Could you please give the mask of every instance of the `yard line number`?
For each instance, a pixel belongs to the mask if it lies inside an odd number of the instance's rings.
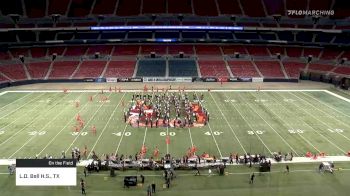
[[[261,135],[265,133],[265,131],[258,130],[256,131],[248,131],[246,132],[250,135],[258,134],[256,135]]]
[[[334,133],[342,133],[345,131],[342,129],[337,128],[335,129],[329,129],[331,128],[327,129],[329,132]]]
[[[47,134],[46,133],[46,131],[32,131],[27,133],[32,136],[39,135],[39,136]]]
[[[221,135],[223,132],[218,131],[214,131],[213,134],[217,136]],[[211,132],[207,131],[209,132],[205,132],[204,134],[210,136],[212,135]]]
[[[80,132],[72,132],[71,135],[74,136],[78,136]],[[86,136],[88,133],[89,132],[81,132],[80,136]]]
[[[160,136],[166,136],[167,135],[166,132],[160,132]],[[170,137],[171,136],[175,136],[177,134],[174,132],[169,132]]]
[[[122,132],[118,132],[116,133],[112,133],[113,135],[121,137],[123,134]],[[131,136],[131,132],[126,132],[125,131],[124,136]]]
[[[304,133],[304,130],[298,129],[289,129],[288,132],[292,134],[300,134]]]

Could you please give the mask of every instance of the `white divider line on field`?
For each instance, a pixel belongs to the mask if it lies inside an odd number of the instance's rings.
[[[207,124],[211,133],[211,135],[213,139],[218,151],[220,155],[220,158],[224,157],[223,156],[217,142],[211,127],[209,121]]]
[[[0,97],[1,96],[5,94],[9,92],[8,91],[4,91],[0,93]]]
[[[3,127],[0,128],[0,130],[3,130],[7,127],[19,120],[23,120],[25,119],[24,116],[26,116],[29,112],[29,114],[33,114],[31,113],[36,110],[39,106],[40,106],[42,105],[38,104],[32,108],[28,111],[24,113],[22,113],[24,114],[20,116],[22,117],[19,117],[14,120],[8,124],[7,124]]]
[[[9,105],[21,100],[28,96],[32,94],[33,93],[29,93],[24,96],[9,103],[5,105],[0,108],[0,111],[3,111],[1,110]],[[3,91],[0,96],[6,93],[8,92],[6,92],[4,93]]]
[[[249,108],[255,113],[270,127],[280,138],[298,157],[299,155],[291,145],[276,131],[270,124],[271,123],[267,123],[269,122],[264,119],[266,118],[264,118],[257,112],[255,111],[257,110],[253,110],[255,109],[250,106],[252,105],[245,101],[242,102],[246,102]],[[227,97],[228,97],[225,93],[224,95]],[[239,94],[237,95],[241,97],[241,95]],[[249,94],[251,94],[255,97],[252,93]],[[242,100],[245,100],[243,97]]]
[[[126,93],[124,93],[122,97],[120,99],[118,103],[114,109],[107,122],[102,130],[102,131],[97,139],[94,144],[90,151],[90,152],[87,157],[91,157],[90,156],[95,147],[99,141],[105,130],[107,129],[108,125],[110,122],[112,118],[117,110],[117,109],[122,101]]]
[[[326,112],[322,110],[317,107],[316,107],[304,99],[293,93],[289,93],[293,95],[307,104],[311,106],[317,110],[327,115],[326,116],[330,117],[328,118],[334,119],[340,123],[350,128],[350,126],[334,117],[331,115],[330,115]],[[322,124],[331,129],[333,128],[328,125],[328,124],[323,121],[322,121],[317,118],[316,119],[312,113],[309,113],[311,116]],[[337,133],[343,137],[347,140],[350,141],[350,138],[349,138],[341,133],[339,132],[335,132]]]
[[[115,153],[115,155],[117,155],[120,145],[125,134],[126,129],[128,125],[127,123],[124,128],[120,139],[117,146]]]
[[[333,96],[343,100],[349,103],[350,103],[350,99],[344,97],[335,93],[331,92],[327,90],[325,90],[323,91]]]
[[[67,110],[68,106],[65,106],[65,109],[61,109],[61,111],[57,113],[54,117],[55,118],[53,118],[41,128],[38,132],[41,132],[42,131],[49,125],[59,117],[65,110],[66,108]],[[33,139],[37,136],[36,134],[34,135],[29,139],[18,149],[8,158],[10,159],[12,157],[18,152],[25,146]],[[54,106],[54,107],[58,105],[62,101],[58,101]],[[52,106],[51,110],[53,108]],[[47,110],[46,114],[48,112]]]
[[[1,146],[7,142],[19,133],[21,132],[36,121],[40,116],[41,115],[38,115],[35,117],[21,129],[11,136],[1,143],[0,142],[0,146]],[[55,104],[46,111],[47,112],[49,111],[59,103],[58,101],[56,104]],[[41,94],[40,96],[42,96]]]
[[[78,112],[77,111],[74,115],[62,129],[61,127],[61,130],[50,140],[40,152],[35,155],[40,156],[43,151],[44,153],[44,151],[56,138],[65,128],[66,130],[66,128],[71,122],[72,121],[76,118],[73,118],[79,113],[87,106],[89,102],[87,102],[84,106],[79,109]],[[83,95],[83,93],[79,96],[79,97]],[[95,97],[97,94],[94,95],[94,96]]]
[[[13,110],[10,111],[12,112],[10,112],[5,115],[0,117],[0,119],[2,119],[12,114],[22,108],[30,103],[34,102],[35,101],[39,98],[45,94],[42,94],[34,98],[34,100],[29,101],[24,104],[21,106]]]
[[[303,92],[301,93],[315,100],[325,106],[326,106],[331,109],[345,116],[350,118],[350,115],[348,115],[344,113],[333,107],[327,103],[323,101],[317,99],[312,96],[307,94]],[[325,114],[331,118],[335,119],[335,120],[344,125],[348,127],[349,129],[350,127],[350,125],[347,124],[331,115],[325,111],[318,108],[311,104],[308,105],[311,105],[318,110]],[[350,141],[350,139],[342,134],[340,133],[338,134],[340,134],[348,140]]]
[[[214,135],[213,129],[212,131],[209,121],[207,124],[209,128],[210,132],[211,135],[213,139],[219,153],[221,158],[223,157],[221,151]],[[198,101],[199,101],[197,93],[195,93],[195,95]]]
[[[296,132],[301,138],[311,146],[317,151],[320,153],[321,151],[316,147],[308,140],[304,137],[298,132]],[[292,125],[286,121],[281,118],[280,115],[276,114],[271,108],[270,111],[275,114],[275,116],[277,116],[283,123],[284,121],[284,125],[290,127],[288,128],[293,129]],[[283,109],[284,109],[286,113],[290,113],[290,112],[283,104]],[[267,95],[270,98],[274,99],[276,102],[278,101],[280,101],[271,96]],[[278,109],[281,109],[281,107],[278,107]]]
[[[242,118],[250,128],[253,131],[255,131],[251,124],[249,122],[239,110],[240,109],[237,109],[235,105],[231,102],[231,105],[233,105],[235,109]],[[254,134],[261,142],[269,152],[270,154],[274,154],[272,152],[261,138],[258,134]],[[213,94],[209,93],[213,99],[215,103],[219,109],[220,110],[221,110],[216,101],[212,95]],[[231,127],[228,121],[222,112],[221,112],[225,120],[229,126],[230,127]],[[245,152],[246,154],[246,151]]]
[[[87,129],[85,128],[89,126],[88,125],[94,118],[98,112],[102,107],[105,103],[104,101],[93,114],[87,122],[85,126],[83,128],[75,138],[72,142],[67,148],[65,151],[66,152],[68,151],[78,138],[81,134],[83,131],[83,130]],[[109,98],[112,94],[111,92],[108,97]]]
[[[327,90],[319,89],[268,89],[264,90],[259,90],[262,92],[319,92],[323,91],[325,92]],[[209,91],[214,92],[254,92],[258,90],[253,89],[212,89]],[[8,90],[10,91],[5,91],[6,93],[11,92],[25,93],[36,92],[48,92],[46,93],[53,92],[63,92],[63,90]],[[90,90],[69,90],[66,92],[75,92],[79,93],[84,92],[93,92],[91,93],[97,92],[101,92],[101,89],[92,89]],[[144,92],[144,90],[142,89],[122,89],[121,92]],[[188,90],[183,90],[186,92],[208,92],[208,89],[190,89]],[[168,90],[168,92],[178,92],[178,90]],[[107,91],[109,90],[107,89],[102,89]]]
[[[331,144],[338,149],[343,153],[345,153],[345,150],[341,148],[335,144],[322,134],[314,128],[307,123],[302,119],[301,120],[304,124],[312,129],[316,133],[322,137]],[[300,106],[292,102],[289,102],[294,105],[295,105],[295,106],[303,111],[313,118],[317,120],[319,119],[316,118],[306,110]],[[296,117],[300,119],[299,115],[298,117],[297,115]],[[281,95],[281,97],[285,98],[285,97]]]
[[[169,134],[169,129],[167,124],[166,133],[166,137],[170,137]],[[167,152],[168,155],[169,153],[169,144],[170,143],[166,142]],[[168,123],[170,123],[169,121]]]
[[[228,121],[226,117],[223,113],[221,109],[217,103],[217,102],[210,92],[209,93],[209,94],[213,100],[216,106],[223,117],[225,121],[229,127],[236,140],[237,140],[240,146],[244,152],[246,155],[247,153],[247,152],[243,146],[241,142],[237,136],[235,132]]]
[[[191,145],[191,146],[195,146],[194,145],[192,138],[191,132],[190,128],[188,128],[188,132],[190,137]]]

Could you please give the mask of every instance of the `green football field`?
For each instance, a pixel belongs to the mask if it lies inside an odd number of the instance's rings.
[[[194,145],[198,148],[197,154],[205,152],[217,157],[227,157],[231,153],[261,153],[269,156],[274,152],[288,153],[293,152],[294,156],[305,156],[306,152],[318,153],[323,151],[327,155],[345,155],[350,149],[350,105],[347,99],[327,91],[243,91],[199,92],[204,94],[204,105],[210,113],[210,121],[207,126],[200,128],[132,128],[123,121],[123,112],[131,99],[132,92],[111,93],[107,92],[102,95],[110,98],[108,102],[100,102],[100,92],[70,92],[66,94],[62,92],[8,92],[0,96],[0,158],[5,159],[42,157],[48,155],[59,158],[63,150],[70,156],[71,149],[75,147],[83,149],[85,144],[90,152],[95,151],[97,155],[116,153],[116,154],[133,155],[139,151],[143,144],[148,148],[147,156],[152,156],[153,150],[157,145],[161,155],[168,153],[176,157],[181,157],[185,155],[188,148]],[[78,133],[74,133],[75,118],[78,112],[85,122],[85,127]],[[90,128],[94,125],[97,129],[97,134],[93,135]],[[170,138],[170,144],[166,144],[165,139],[168,134]],[[76,100],[80,100],[80,107],[75,106]],[[94,96],[93,103],[88,100],[89,96]]]
[[[204,94],[203,104],[210,113],[210,123],[202,128],[133,128],[124,123],[123,114],[124,108],[127,108],[133,92],[105,92],[103,96],[109,97],[109,101],[105,102],[100,101],[101,91],[75,91],[65,94],[61,91],[10,91],[0,93],[0,159],[31,158],[50,155],[59,159],[63,150],[69,158],[72,147],[82,148],[87,145],[90,157],[93,150],[98,155],[115,153],[134,156],[144,144],[148,149],[147,156],[152,156],[153,149],[158,146],[161,155],[168,153],[175,157],[182,157],[193,144],[198,147],[198,154],[205,152],[218,158],[227,156],[231,153],[259,153],[269,156],[275,152],[289,153],[293,151],[294,156],[304,157],[307,152],[318,153],[323,152],[330,156],[346,155],[350,148],[350,96],[325,90],[268,90],[258,92],[254,90],[216,90],[189,93]],[[336,164],[337,168],[341,167],[343,170],[336,171],[334,175],[316,173],[317,163],[294,164],[291,168],[295,171],[288,175],[283,173],[284,164],[273,166],[272,173],[258,176],[254,188],[248,184],[249,173],[256,170],[242,166],[227,167],[228,176],[194,177],[192,171],[180,171],[178,179],[174,180],[171,190],[161,190],[160,195],[226,195],[232,193],[247,195],[270,195],[273,191],[277,195],[307,195],[309,186],[318,195],[346,195],[350,191],[345,183],[350,177],[350,168],[347,162]],[[87,179],[87,187],[89,195],[146,195],[146,187],[127,190],[122,189],[122,175],[140,174],[140,171],[126,171],[116,178],[109,178],[106,172]],[[21,195],[28,192],[34,195],[79,195],[79,187],[15,187],[15,176],[9,176],[5,166],[0,166],[0,186],[4,190],[3,195]],[[147,171],[147,183],[156,182],[158,186],[162,186],[161,172]],[[85,128],[78,133],[74,133],[75,118],[78,112],[85,122]],[[98,134],[93,135],[90,128],[95,124]],[[170,145],[164,140],[168,134],[170,138]],[[80,106],[76,108],[75,101],[80,101]],[[93,103],[88,100],[90,96],[94,97]],[[81,177],[80,169],[77,178]]]

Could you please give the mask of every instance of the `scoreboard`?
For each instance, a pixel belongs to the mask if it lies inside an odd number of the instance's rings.
[[[76,160],[72,159],[16,159],[16,186],[76,186],[77,182],[76,176],[77,178]]]

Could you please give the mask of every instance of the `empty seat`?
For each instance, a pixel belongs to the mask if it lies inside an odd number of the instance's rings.
[[[259,77],[259,74],[255,68],[250,61],[229,61],[228,63],[230,68],[233,75],[237,77]]]
[[[169,76],[172,77],[187,77],[198,76],[197,68],[195,60],[169,60]]]
[[[143,59],[145,60],[140,60],[138,65],[137,76],[142,76],[142,77],[146,76],[151,77],[151,76],[158,77],[165,77],[166,68],[166,64],[165,60],[159,60]]]
[[[110,61],[109,63],[106,71],[104,77],[132,77],[134,72],[135,66],[135,61]]]

